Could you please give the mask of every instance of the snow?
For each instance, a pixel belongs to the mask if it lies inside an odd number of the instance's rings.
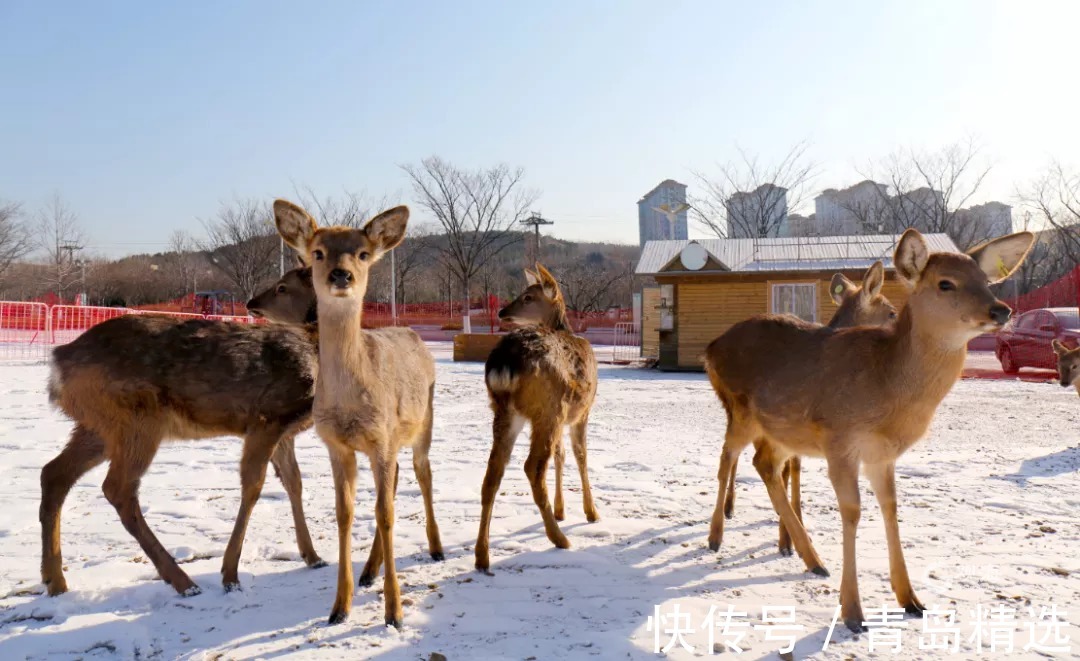
[[[407,457],[403,457],[394,536],[407,625],[402,632],[384,627],[380,585],[358,590],[347,624],[326,627],[338,571],[332,485],[326,453],[312,431],[297,440],[308,520],[317,550],[331,566],[308,570],[298,558],[287,497],[271,474],[251,519],[240,567],[243,592],[223,593],[218,572],[238,504],[240,443],[232,438],[166,444],[142,483],[141,498],[149,525],[202,589],[201,595],[184,599],[163,583],[100,492],[104,466],[82,478],[65,502],[62,538],[69,594],[45,597],[40,584],[39,470],[65,443],[71,424],[46,403],[47,365],[6,364],[0,371],[0,658],[337,658],[426,659],[435,651],[454,659],[655,658],[649,615],[690,612],[686,642],[696,650],[670,649],[668,658],[708,657],[708,634],[701,626],[711,606],[748,612],[747,623],[761,625],[762,606],[793,607],[800,631],[794,657],[839,659],[867,656],[871,635],[852,636],[840,625],[822,652],[838,597],[841,564],[840,521],[822,460],[804,460],[804,515],[812,540],[833,576],[824,579],[805,572],[801,560],[777,555],[775,516],[747,453],[739,465],[736,508],[718,555],[705,547],[717,486],[716,476],[725,415],[703,376],[601,366],[599,391],[589,428],[589,469],[601,521],[585,523],[572,452],[566,464],[568,552],[554,549],[546,538],[522,469],[528,430],[522,436],[497,498],[492,526],[492,577],[472,569],[482,483],[491,438],[482,364],[452,363],[446,344],[437,346],[436,436],[432,449],[436,509],[448,560],[434,564],[426,554],[422,501]],[[1022,648],[1029,641],[1027,606],[1055,605],[1073,623],[1062,628],[1075,654],[1080,646],[1080,455],[1077,392],[1053,384],[962,380],[943,403],[927,438],[902,457],[897,468],[902,540],[915,589],[925,604],[957,609],[964,658],[975,658],[973,609],[1004,604],[1017,610],[1014,658],[1045,658]],[[880,514],[865,481],[857,561],[865,615],[895,604],[889,586],[887,549]],[[360,470],[353,560],[358,574],[373,539],[373,485],[369,471]],[[777,658],[778,644],[751,627],[738,658]],[[937,658],[938,653],[918,650],[922,620],[907,618],[901,658]]]

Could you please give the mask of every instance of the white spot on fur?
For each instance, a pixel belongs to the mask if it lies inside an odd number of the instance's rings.
[[[60,371],[55,362],[50,362],[50,369],[48,381],[48,391],[51,397],[58,397],[62,389],[62,376]]]
[[[494,392],[510,392],[513,388],[515,377],[509,368],[499,368],[491,370],[487,373],[486,378],[487,384],[490,390]]]

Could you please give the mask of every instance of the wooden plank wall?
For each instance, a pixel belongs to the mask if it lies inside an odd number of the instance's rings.
[[[659,354],[659,313],[657,309],[660,297],[660,291],[658,287],[645,287],[642,292],[642,356],[646,358],[657,358]]]
[[[678,362],[680,367],[701,368],[705,346],[735,323],[754,315],[767,312],[768,290],[766,282],[734,282],[730,283],[693,283],[679,284],[677,296]]]

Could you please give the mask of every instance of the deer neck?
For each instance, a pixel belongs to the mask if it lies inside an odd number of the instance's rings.
[[[362,304],[355,307],[340,305],[327,305],[321,302],[318,306],[319,374],[320,385],[337,392],[346,392],[372,378],[371,362],[366,347],[362,325]]]
[[[547,326],[553,330],[560,331],[564,331],[573,332],[567,316],[565,305],[561,301],[552,307],[545,324]]]
[[[918,315],[912,312],[911,306],[905,306],[898,319],[888,347],[886,364],[890,383],[897,384],[899,398],[906,400],[924,400],[937,406],[961,374],[967,351],[966,343],[948,342],[938,330],[920,322]]]

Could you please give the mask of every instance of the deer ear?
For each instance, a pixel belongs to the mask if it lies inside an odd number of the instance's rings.
[[[310,266],[306,258],[306,256],[300,253],[296,253],[297,268],[305,268]]]
[[[1012,275],[1021,265],[1030,251],[1035,239],[1033,232],[1024,231],[990,240],[971,249],[967,254],[974,259],[987,276],[991,284],[1002,282]]]
[[[870,299],[872,299],[880,294],[882,288],[884,283],[884,268],[881,261],[876,261],[867,271],[864,275],[862,285],[862,295]]]
[[[308,252],[308,246],[317,229],[317,225],[315,221],[304,209],[293,203],[283,199],[276,199],[273,204],[275,222],[278,232],[284,241],[301,255],[306,256]]]
[[[832,278],[829,288],[830,297],[837,306],[841,305],[856,287],[852,282],[841,273],[836,273]]]
[[[538,284],[540,280],[538,276],[533,272],[528,269],[524,269],[524,272],[528,287]]]
[[[1052,339],[1052,348],[1056,355],[1062,356],[1068,353],[1069,349],[1057,339]]]
[[[917,230],[909,228],[904,233],[898,243],[894,256],[894,264],[897,274],[910,285],[917,283],[929,259],[929,248],[924,238]]]
[[[404,238],[407,227],[407,223],[409,216],[409,209],[403,205],[385,211],[379,214],[366,224],[364,230],[369,239],[373,242],[376,249],[376,257],[396,247]]]
[[[536,270],[544,290],[545,295],[550,299],[557,299],[561,297],[561,292],[557,282],[551,273],[540,264],[536,263]]]

